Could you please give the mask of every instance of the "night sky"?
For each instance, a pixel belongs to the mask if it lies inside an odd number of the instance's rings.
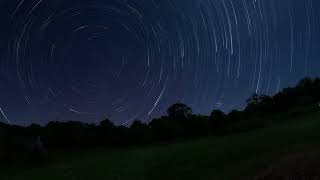
[[[207,114],[216,107],[225,111],[244,108],[246,99],[253,93],[273,95],[283,88],[296,84],[298,80],[306,76],[320,76],[320,0],[72,0],[0,0],[0,121],[23,125],[33,123],[44,124],[50,121],[61,121],[74,120],[86,122],[97,122],[108,117],[117,125],[127,125],[137,118],[147,122],[153,118],[165,114],[167,107],[178,101],[190,105],[195,113]]]

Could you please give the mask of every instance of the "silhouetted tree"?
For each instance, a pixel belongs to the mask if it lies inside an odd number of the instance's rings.
[[[192,114],[192,109],[185,104],[181,103],[177,103],[168,108],[167,112],[169,117],[174,118],[189,118]]]
[[[245,119],[245,116],[243,112],[236,110],[232,110],[228,115],[228,119],[232,122],[238,122]]]
[[[148,125],[145,124],[138,120],[135,120],[131,126],[130,129],[130,134],[131,142],[135,144],[143,144],[148,142],[151,141],[150,133],[150,129],[149,129]]]
[[[309,87],[313,85],[313,79],[310,77],[306,77],[304,78],[298,82],[297,87],[303,87],[304,88]]]
[[[103,120],[98,125],[74,121],[64,122],[51,122],[44,126],[40,126],[35,124],[25,127],[0,123],[0,165],[6,166],[10,165],[23,164],[37,158],[43,146],[46,149],[51,150],[65,148],[83,148],[124,146],[163,141],[170,141],[178,139],[191,138],[213,134],[216,135],[224,135],[232,133],[246,132],[255,129],[263,127],[267,124],[273,114],[292,114],[295,116],[301,112],[319,111],[320,95],[320,78],[304,78],[294,87],[289,87],[284,89],[280,92],[273,96],[253,94],[247,101],[247,105],[244,111],[233,110],[227,115],[220,110],[213,110],[210,116],[193,114],[191,108],[185,104],[181,103],[175,104],[168,108],[167,113],[169,115],[153,119],[148,125],[138,120],[134,121],[130,128],[123,126],[115,126],[110,119]]]
[[[248,112],[251,116],[264,115],[271,112],[273,107],[273,101],[271,97],[266,95],[262,95],[254,94],[247,100],[247,106],[245,110],[248,115]]]
[[[166,141],[175,139],[180,136],[182,135],[182,128],[178,121],[173,120],[170,118],[166,116],[164,116],[160,118],[156,118],[151,121],[149,125],[152,131],[152,135],[155,140],[158,141]]]
[[[115,135],[114,134],[116,130],[116,126],[108,119],[104,119],[106,120],[101,121],[98,127],[98,133],[99,133],[98,137],[101,144],[105,146],[109,146],[115,143],[116,139]]]
[[[213,127],[215,129],[220,128],[227,123],[228,119],[226,114],[220,110],[213,110],[210,115],[210,119]]]

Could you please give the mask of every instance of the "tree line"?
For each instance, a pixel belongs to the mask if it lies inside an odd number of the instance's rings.
[[[29,161],[33,162],[44,158],[48,151],[59,149],[72,149],[102,147],[116,147],[137,145],[172,141],[209,136],[221,136],[236,133],[242,133],[271,125],[275,121],[286,119],[314,111],[320,110],[319,104],[320,100],[320,78],[304,78],[294,87],[287,88],[278,93],[273,96],[253,94],[247,101],[247,105],[242,111],[234,110],[226,114],[219,110],[213,110],[210,115],[202,115],[194,114],[191,108],[185,104],[181,103],[177,103],[168,108],[167,115],[154,119],[148,124],[138,120],[134,121],[130,127],[120,126],[115,126],[108,118],[97,124],[86,123],[74,121],[66,122],[50,122],[44,126],[33,124],[25,127],[0,123],[0,164],[5,165],[24,163]]]

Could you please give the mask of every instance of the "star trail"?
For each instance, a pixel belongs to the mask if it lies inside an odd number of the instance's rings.
[[[75,1],[62,0],[0,0],[0,118],[2,122],[18,124],[43,123],[50,121],[78,120],[88,122],[96,122],[108,117],[118,125],[126,125],[138,118],[146,122],[166,113],[166,108],[176,102],[182,102],[191,106],[195,113],[207,114],[216,107],[225,111],[243,108],[246,100],[252,93],[267,94],[275,94],[283,88],[292,85],[305,76],[319,76],[320,34],[319,20],[320,16],[320,2],[316,0],[163,0],[82,0]]]

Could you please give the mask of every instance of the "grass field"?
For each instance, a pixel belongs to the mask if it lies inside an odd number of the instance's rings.
[[[126,149],[110,150],[94,150],[86,152],[69,152],[57,153],[55,162],[47,167],[21,170],[8,170],[0,174],[0,179],[20,180],[141,180],[145,179],[156,180],[180,180],[195,179],[199,180],[206,179],[237,179],[254,175],[273,161],[288,154],[302,152],[317,151],[320,146],[320,114],[313,114],[302,118],[298,118],[289,122],[286,121],[269,128],[253,131],[249,133],[222,137],[213,137],[173,144],[164,144]]]

